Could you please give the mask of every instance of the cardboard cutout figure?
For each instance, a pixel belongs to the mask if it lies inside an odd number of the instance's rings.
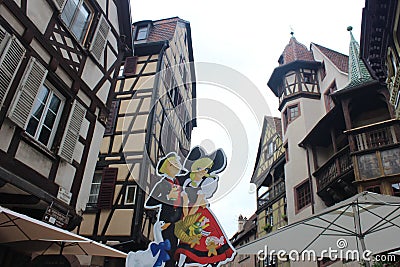
[[[226,156],[221,148],[209,154],[201,147],[197,146],[192,149],[182,165],[179,156],[174,152],[169,153],[157,163],[157,174],[162,178],[154,187],[144,207],[148,209],[158,209],[158,215],[154,230],[155,239],[146,251],[129,252],[126,262],[126,267],[161,266],[171,267],[180,266],[219,266],[233,260],[236,253],[215,216],[209,208],[209,200],[217,190],[219,178],[217,174],[223,171],[226,166]]]

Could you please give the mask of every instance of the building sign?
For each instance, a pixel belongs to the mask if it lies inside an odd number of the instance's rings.
[[[62,201],[68,205],[69,205],[71,200],[72,194],[72,193],[68,191],[64,188],[63,187],[59,187],[58,194],[57,193],[57,198]]]
[[[66,214],[61,211],[57,209],[51,204],[46,210],[46,211],[43,217],[43,221],[47,222],[60,228],[66,228],[67,224],[68,225],[69,220],[68,211]]]

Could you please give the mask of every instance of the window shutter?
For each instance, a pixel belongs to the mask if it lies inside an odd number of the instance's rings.
[[[19,41],[14,36],[10,38],[10,36],[7,32],[0,28],[0,54],[4,47],[4,52],[0,55],[0,109],[9,89],[14,78],[25,54],[25,49]]]
[[[118,100],[117,100],[112,101],[112,102],[109,115],[107,119],[105,133],[104,131],[104,135],[112,135],[114,132],[117,117],[119,108],[120,101]]]
[[[124,76],[130,76],[135,75],[137,66],[138,57],[134,56],[135,57],[130,57],[126,58],[124,66]]]
[[[89,50],[96,59],[99,62],[104,51],[107,40],[107,36],[110,30],[110,27],[106,19],[102,14],[101,16],[96,29],[93,37],[91,45],[89,49]]]
[[[60,13],[61,13],[67,1],[68,0],[53,0],[53,2]]]
[[[103,168],[102,181],[99,193],[97,207],[100,209],[109,209],[112,207],[114,196],[115,182],[117,178],[118,170],[118,168],[105,168],[104,170]]]
[[[0,26],[0,55],[1,53],[1,52],[6,44],[10,36],[10,35],[5,29]]]
[[[86,114],[86,110],[79,102],[75,101],[72,108],[70,116],[67,123],[66,128],[63,139],[62,139],[60,147],[59,152],[60,157],[71,163],[73,158],[75,147],[78,141],[81,126],[84,118]]]
[[[20,85],[9,114],[9,118],[20,127],[24,129],[29,117],[35,98],[45,79],[47,74],[47,69],[42,65],[35,58],[31,58],[26,69],[22,80],[21,81]]]

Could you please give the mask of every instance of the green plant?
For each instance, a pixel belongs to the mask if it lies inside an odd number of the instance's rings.
[[[271,232],[272,228],[272,224],[271,226],[268,222],[264,227],[263,229],[267,232],[269,232],[267,233]]]

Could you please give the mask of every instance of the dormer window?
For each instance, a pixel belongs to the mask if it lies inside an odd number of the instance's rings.
[[[147,38],[148,30],[148,26],[143,26],[139,27],[137,32],[136,39],[137,41],[141,40],[145,40]]]

